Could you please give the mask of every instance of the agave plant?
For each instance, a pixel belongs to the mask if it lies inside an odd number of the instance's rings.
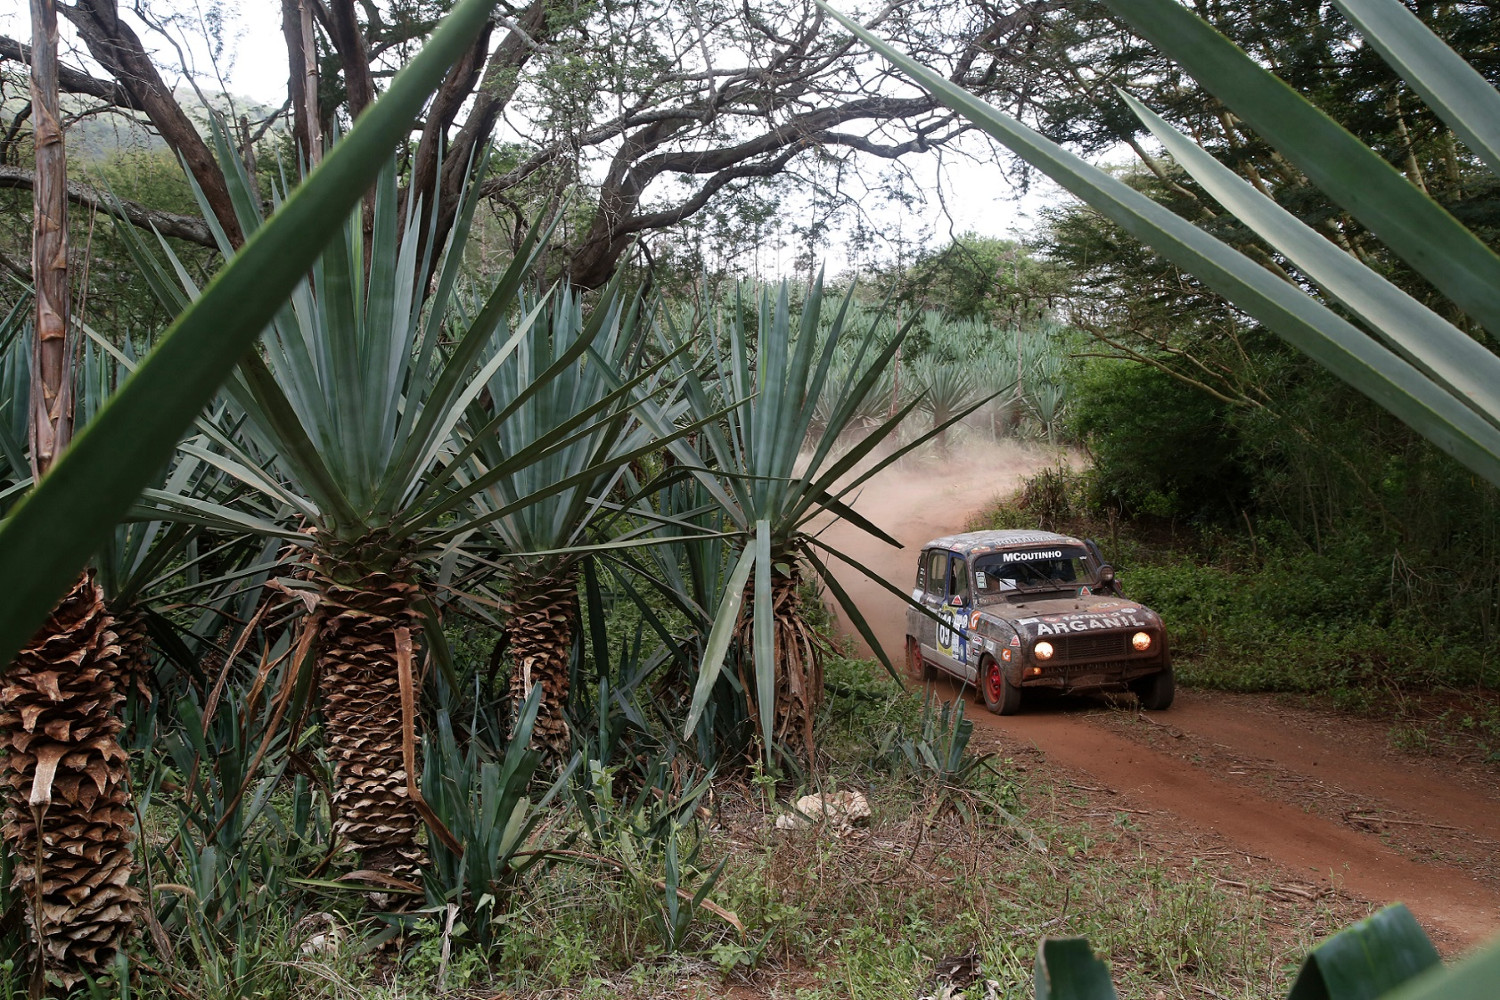
[[[312,619],[325,727],[336,776],[337,835],[368,869],[413,871],[422,858],[416,835],[424,817],[436,836],[452,839],[426,807],[417,787],[414,663],[420,631],[433,620],[422,586],[422,559],[453,554],[478,529],[516,530],[520,511],[540,503],[533,526],[581,505],[607,472],[658,444],[634,440],[635,451],[618,452],[621,401],[633,400],[643,375],[622,382],[617,372],[609,394],[554,380],[568,377],[599,331],[619,321],[619,283],[608,289],[589,321],[544,329],[547,298],[517,315],[516,304],[542,238],[535,230],[485,297],[471,308],[458,299],[463,253],[478,193],[471,189],[444,248],[431,295],[421,295],[433,242],[413,226],[415,196],[400,205],[394,163],[388,162],[375,191],[369,241],[355,212],[268,331],[263,357],[249,356],[225,389],[245,416],[243,447],[221,437],[214,452],[186,442],[181,449],[261,494],[276,518],[163,494],[151,496],[177,517],[212,520],[295,542],[306,549],[308,577],[316,600]],[[245,174],[237,166],[232,179],[245,232],[255,233],[261,221]],[[136,241],[133,252],[152,285],[171,298],[169,273]],[[535,360],[551,332],[559,335],[540,368],[527,361],[518,378],[501,374],[523,348]],[[598,396],[563,418],[566,394],[585,390]],[[464,428],[486,393],[496,408],[487,421]],[[532,402],[549,399],[551,424],[538,423]],[[595,379],[606,363],[597,358],[587,377]]]
[[[70,442],[58,435],[33,488],[0,526],[0,578],[27,581],[0,601],[0,663],[10,663],[3,701],[8,798],[6,834],[25,862],[15,870],[37,912],[34,925],[47,965],[72,981],[107,968],[132,921],[137,892],[129,885],[134,819],[129,806],[123,753],[114,738],[119,729],[113,673],[114,639],[101,594],[84,570],[88,560],[153,476],[165,465],[178,440],[316,257],[335,221],[356,203],[379,167],[371,153],[384,153],[405,134],[423,102],[486,24],[493,0],[465,0],[455,11],[293,199],[297,203],[248,246],[238,268],[230,264],[194,306],[185,310],[143,366],[101,414]],[[69,357],[66,318],[67,288],[48,287],[49,338],[60,337],[63,357]],[[66,254],[56,244],[39,246],[36,258],[65,279]],[[50,414],[71,425],[70,408],[49,406]],[[47,232],[66,234],[60,210]],[[37,148],[62,149],[55,134]],[[60,180],[62,170],[42,170],[38,177]],[[59,205],[66,196],[63,184],[51,185]],[[55,124],[58,114],[44,107],[40,117]],[[60,400],[51,372],[49,403]],[[55,40],[55,24],[40,34]],[[52,17],[50,4],[37,9]]]
[[[955,413],[972,409],[976,402],[988,397],[982,388],[971,363],[950,361],[913,365],[912,377],[920,388],[921,396],[920,409],[931,414],[933,426],[937,433],[936,447],[943,456],[948,453],[948,427],[953,421]]]
[[[581,561],[597,549],[596,538],[620,508],[605,501],[620,485],[630,462],[661,445],[655,433],[636,417],[633,409],[667,359],[644,367],[641,338],[642,303],[625,299],[614,285],[590,315],[578,294],[562,288],[532,311],[537,315],[513,353],[488,378],[483,396],[471,405],[469,452],[486,485],[472,498],[482,534],[497,543],[499,559],[493,584],[503,595],[504,628],[512,664],[508,702],[512,730],[533,689],[542,690],[528,744],[553,765],[565,760],[572,748],[566,716],[570,689],[570,661],[579,623],[578,574]],[[670,427],[677,412],[662,412],[658,403],[656,427]],[[535,453],[537,460],[523,465],[511,460],[512,456]]]
[[[31,473],[26,443],[30,385],[30,342],[26,311],[30,303],[28,295],[14,306],[0,322],[0,513],[5,512],[16,497],[22,495],[31,484]]]
[[[683,726],[691,703],[695,672],[706,656],[706,641],[727,590],[733,537],[723,506],[697,477],[669,478],[658,491],[642,499],[631,512],[647,529],[656,544],[601,551],[599,563],[609,569],[622,599],[630,600],[640,613],[643,633],[659,640],[654,654],[644,656],[637,643],[620,651],[613,673],[607,678],[608,694],[623,710],[633,734],[648,734],[654,745],[673,748],[675,731]],[[737,683],[727,676],[698,716],[691,736],[701,765],[713,768],[724,756],[740,754],[747,742],[745,700]],[[612,660],[602,648],[595,656],[600,664]],[[705,461],[695,456],[692,467],[707,468]],[[631,483],[632,492],[645,492]],[[608,759],[594,754],[589,759]]]
[[[27,578],[31,583],[0,604],[0,662],[6,661],[22,647],[152,477],[169,460],[178,441],[296,287],[351,208],[364,196],[392,149],[406,135],[427,98],[487,24],[496,0],[462,0],[392,81],[388,90],[370,106],[268,223],[177,318],[104,413],[84,428],[49,473],[0,528],[0,578]]]
[[[150,636],[182,632],[178,623],[160,611],[163,604],[190,601],[222,628],[231,595],[256,590],[280,561],[276,541],[259,541],[241,531],[211,533],[204,524],[154,518],[149,504],[118,525],[94,558],[95,574],[112,617],[120,651],[117,669],[118,688],[142,707],[151,701],[152,658]],[[85,324],[80,324],[89,337],[81,352],[76,394],[78,413],[83,422],[93,418],[136,364],[135,353],[128,340],[122,348],[116,348]],[[146,492],[153,497],[170,499],[177,506],[223,500],[235,485],[222,471],[196,457],[183,456]],[[224,407],[198,421],[209,432],[193,438],[199,448],[213,448],[212,438],[226,439],[230,436],[220,429]],[[194,668],[194,654],[180,643],[168,643],[164,647],[185,670]],[[248,621],[252,614],[242,613],[239,620]]]
[[[216,452],[187,441],[183,452],[223,471],[262,497],[275,518],[245,514],[245,509],[154,494],[165,515],[211,520],[294,541],[306,549],[308,577],[316,600],[308,641],[315,643],[324,721],[336,778],[337,835],[347,850],[358,852],[366,869],[411,871],[423,858],[417,839],[424,807],[416,785],[413,663],[426,616],[417,563],[434,523],[481,491],[486,483],[461,477],[457,462],[432,475],[466,409],[527,334],[534,314],[497,351],[491,341],[502,328],[531,265],[534,233],[475,313],[454,324],[452,305],[475,198],[471,194],[447,244],[432,295],[423,297],[418,277],[430,269],[410,202],[400,205],[394,163],[388,161],[376,187],[368,242],[359,211],[352,214],[267,333],[263,355],[248,356],[225,390],[245,415],[244,446],[222,439]],[[168,301],[197,294],[194,288],[173,289],[169,273],[136,241],[134,255],[153,286]],[[252,235],[263,224],[246,175],[234,172],[241,227]]]
[[[117,738],[122,728],[115,677],[118,649],[113,622],[92,573],[82,566],[65,595],[47,594],[37,604],[52,604],[47,618],[11,660],[9,647],[0,657],[7,670],[0,692],[0,786],[5,800],[2,833],[7,855],[17,859],[10,878],[31,933],[34,994],[52,979],[68,989],[112,964],[132,923],[141,894],[132,885],[134,828],[126,756]],[[32,10],[31,95],[35,113],[32,272],[34,306],[28,349],[24,460],[17,446],[14,415],[23,394],[19,379],[10,378],[5,451],[17,489],[46,478],[73,438],[76,329],[70,319],[72,298],[67,207],[67,151],[60,122],[56,6],[41,3]],[[9,577],[11,594],[27,591],[31,575]],[[5,327],[15,328],[18,312],[12,311]],[[12,376],[22,367],[12,355]]]
[[[877,460],[870,456],[917,405],[914,399],[837,456],[834,447],[882,376],[906,333],[883,339],[876,323],[849,335],[851,374],[839,390],[821,437],[799,456],[845,336],[849,297],[837,306],[823,336],[817,334],[824,303],[821,277],[811,285],[798,322],[793,320],[788,284],[759,296],[753,310],[738,296],[727,322],[715,322],[708,339],[716,376],[711,385],[734,405],[721,425],[706,425],[700,439],[715,468],[696,470],[708,493],[721,504],[729,528],[739,536],[741,547],[707,641],[685,731],[690,737],[714,689],[731,643],[740,649],[740,681],[768,763],[779,745],[793,758],[809,759],[815,748],[813,721],[823,696],[822,649],[807,621],[801,590],[808,567],[822,580],[888,669],[894,671],[860,613],[818,556],[819,550],[854,563],[815,536],[813,523],[841,516],[890,545],[900,544],[842,500],[877,472],[948,425],[943,424]],[[690,381],[690,398],[701,413],[714,407],[702,386]],[[674,453],[683,465],[693,467],[698,458],[681,446]]]

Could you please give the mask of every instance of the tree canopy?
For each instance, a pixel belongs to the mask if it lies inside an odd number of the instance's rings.
[[[504,6],[412,127],[403,170],[404,182],[425,193],[424,210],[437,216],[439,241],[451,224],[466,174],[492,139],[499,144],[483,182],[483,195],[519,236],[529,223],[564,210],[570,191],[578,189],[553,252],[554,270],[586,288],[605,282],[632,244],[783,174],[797,175],[816,207],[797,223],[816,240],[831,211],[861,211],[850,177],[866,166],[938,149],[970,128],[873,61],[809,1],[791,3],[658,0],[534,1],[523,6]],[[356,117],[430,31],[448,4],[283,0],[281,10],[288,82],[285,102],[270,110],[236,109],[237,154],[252,164],[268,139],[283,131],[304,151]],[[116,0],[81,0],[58,8],[83,46],[77,62],[62,72],[62,88],[82,102],[77,118],[119,114],[147,125],[187,167],[232,243],[241,238],[222,171],[205,140],[201,112],[168,85],[169,12],[147,4],[123,11]],[[948,4],[925,0],[872,10],[865,16],[961,82],[1006,103],[1025,102],[1028,85],[1013,72],[1018,54],[1032,47],[1054,0]],[[209,227],[132,204],[132,221],[211,247]],[[6,149],[12,165],[0,185],[29,184],[20,150]],[[14,139],[30,109],[9,101],[5,131]],[[24,59],[26,45],[0,37],[0,59]]]

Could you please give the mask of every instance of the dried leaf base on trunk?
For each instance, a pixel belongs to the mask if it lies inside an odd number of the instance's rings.
[[[775,676],[772,741],[800,759],[810,761],[815,748],[813,724],[824,697],[823,661],[824,643],[804,619],[799,592],[802,582],[801,567],[793,555],[773,556],[772,563],[789,567],[789,576],[773,571],[771,591]],[[760,725],[754,659],[754,579],[744,590],[741,617],[736,629],[736,642],[739,650],[740,679],[746,693],[750,719],[758,732]]]
[[[399,561],[392,570],[362,573],[320,558],[317,567],[322,589],[319,641],[319,682],[329,750],[335,774],[333,801],[336,834],[344,850],[359,853],[362,868],[408,878],[414,877],[424,864],[425,852],[418,842],[421,819],[408,791],[408,775],[403,762],[403,729],[398,636],[417,634],[421,621],[413,606],[420,594],[407,565]]]
[[[140,611],[128,608],[112,608],[119,649],[117,689],[127,697],[132,693],[138,696],[144,705],[149,705],[153,698],[151,682],[153,672],[146,618]]]
[[[97,976],[107,971],[131,929],[140,896],[129,883],[133,870],[134,815],[129,802],[127,756],[116,740],[122,726],[116,712],[124,697],[114,686],[119,646],[100,590],[88,575],[80,579],[27,647],[21,651],[0,688],[0,737],[5,753],[2,783],[6,799],[3,834],[17,861],[11,889],[25,901],[34,937],[36,926],[38,831],[36,815],[41,812],[41,956],[49,972],[67,987],[80,983],[84,973]]]
[[[513,667],[509,682],[510,732],[514,732],[521,708],[534,687],[541,687],[540,704],[528,748],[542,752],[544,761],[556,767],[571,757],[572,742],[566,715],[570,684],[570,657],[579,621],[576,577],[571,575],[561,580],[548,579],[513,581],[507,626]]]

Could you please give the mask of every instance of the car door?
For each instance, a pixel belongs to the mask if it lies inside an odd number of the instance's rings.
[[[973,679],[974,668],[970,661],[969,650],[971,601],[967,559],[950,552],[944,598],[939,612],[945,623],[935,626],[938,659],[957,675],[966,679]]]
[[[923,553],[922,591],[919,600],[935,616],[943,615],[947,589],[949,553],[942,549],[930,549]],[[938,650],[938,624],[931,615],[917,615],[916,633],[924,655],[930,661],[947,667],[947,660]]]

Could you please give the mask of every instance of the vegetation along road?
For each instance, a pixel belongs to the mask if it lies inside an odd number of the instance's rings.
[[[1405,900],[1444,952],[1464,952],[1500,931],[1500,800],[1492,767],[1407,754],[1390,748],[1384,728],[1357,718],[1291,704],[1274,697],[1185,690],[1166,713],[1138,714],[1133,697],[1037,699],[1015,718],[990,715],[973,689],[963,692],[976,725],[974,744],[1018,761],[1034,757],[1068,787],[1091,797],[1105,813],[1124,814],[1146,831],[1152,848],[1175,853],[1182,862],[1228,858],[1248,891],[1269,891],[1315,900],[1334,896],[1375,904]],[[842,524],[829,528],[830,540],[899,587],[909,586],[920,545],[934,537],[960,530],[999,493],[1010,491],[1043,463],[1035,454],[1015,450],[965,459],[961,464],[891,468],[866,488],[854,506],[901,540],[905,548],[896,550]],[[893,594],[847,566],[840,579],[859,603],[887,654],[899,665],[904,643],[904,617]],[[955,697],[959,686],[939,684],[940,697]],[[994,471],[987,476],[962,478],[977,465]]]

